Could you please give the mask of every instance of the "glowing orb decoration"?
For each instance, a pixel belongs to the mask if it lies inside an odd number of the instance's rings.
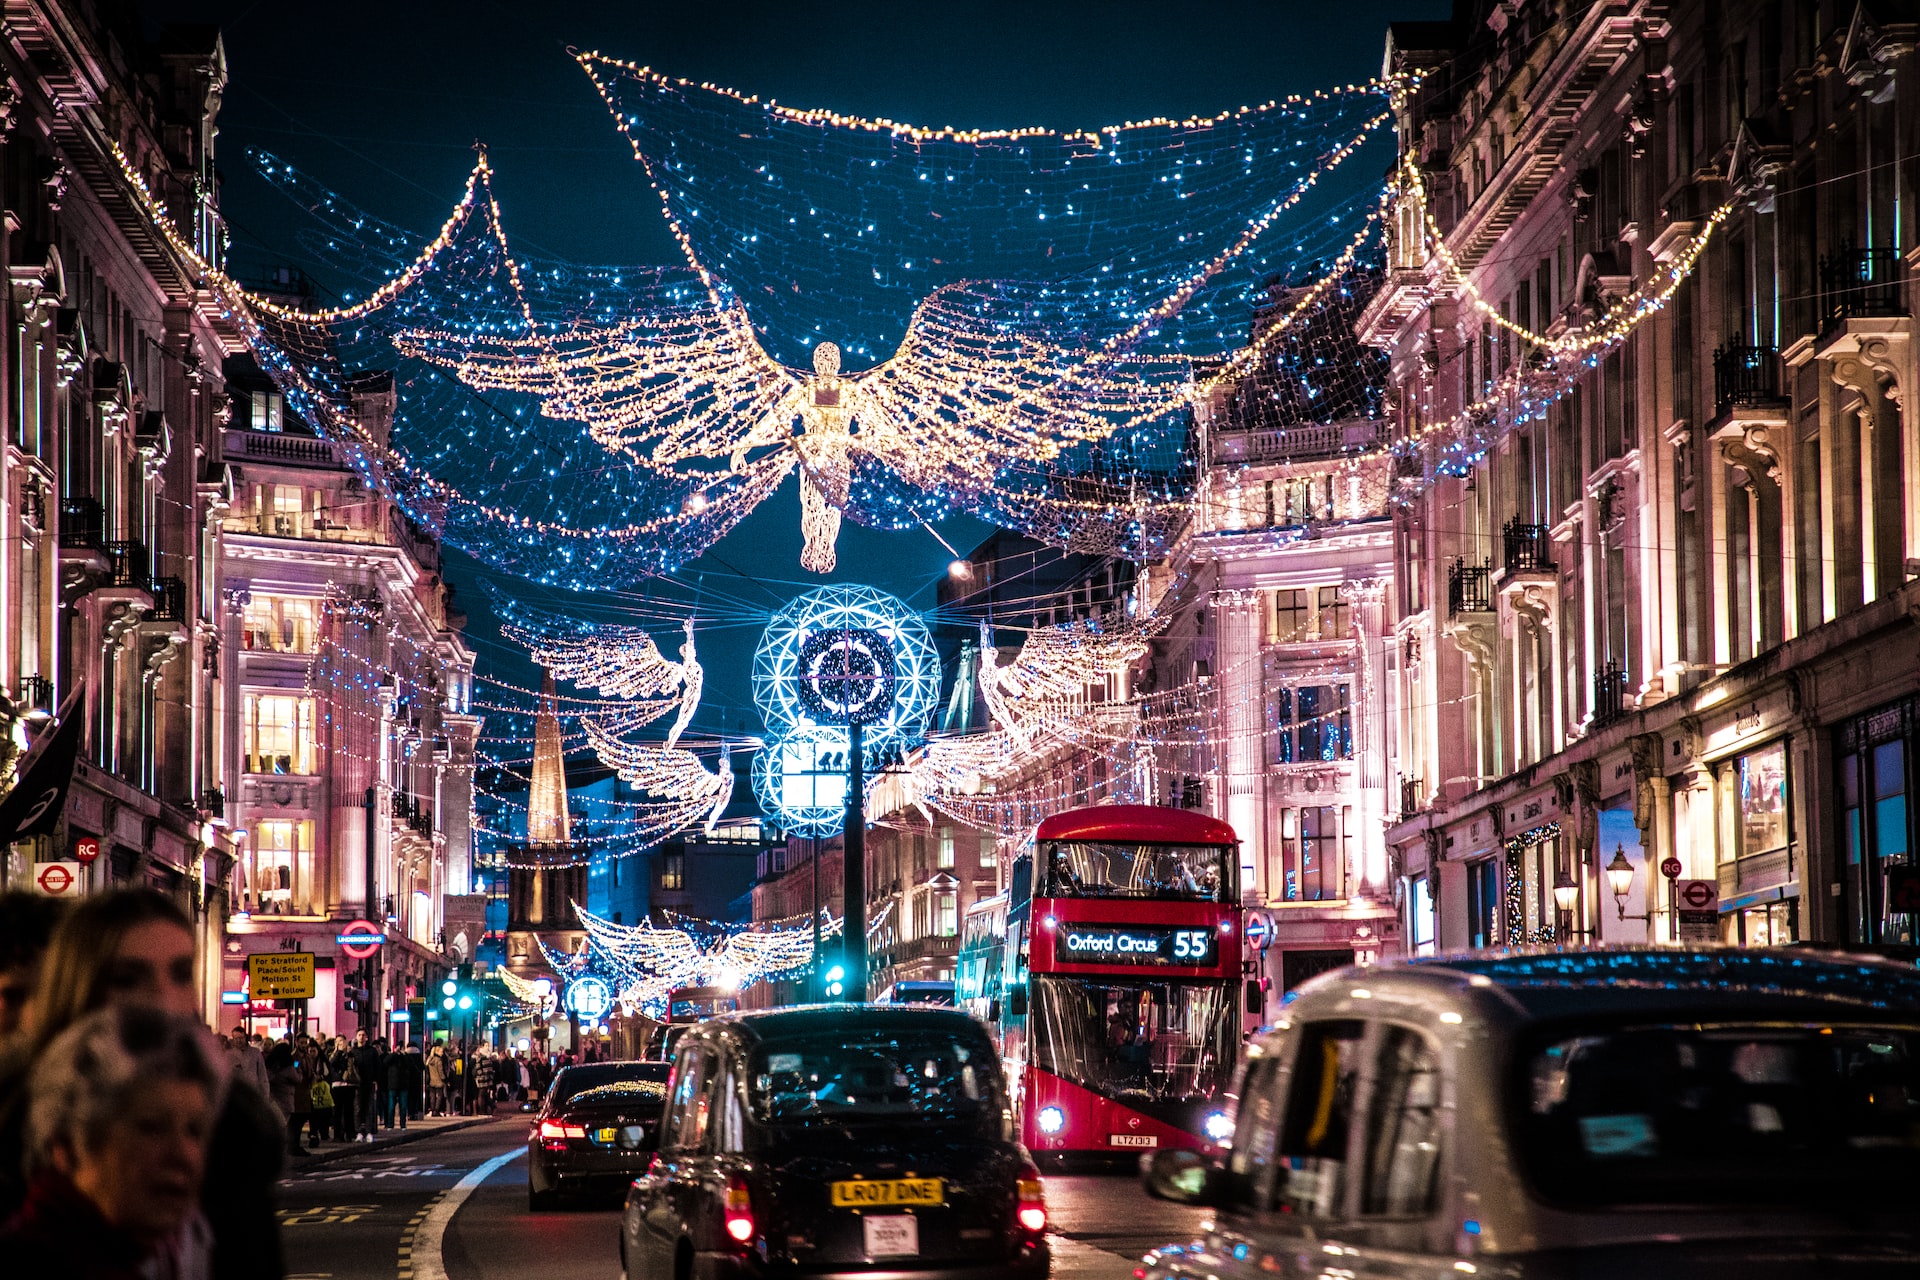
[[[792,730],[755,755],[752,768],[753,786],[765,812],[775,817],[789,833],[813,836],[839,834],[846,816],[849,737],[845,728],[810,726]]]
[[[583,1019],[597,1019],[603,1017],[611,1010],[613,1003],[613,991],[608,982],[602,978],[590,975],[577,978],[567,985],[563,999],[563,1006],[571,1013]]]
[[[938,661],[925,623],[899,599],[866,585],[840,584],[817,589],[792,600],[769,624],[754,655],[754,698],[770,731],[782,737],[801,729],[851,723],[862,724],[867,748],[876,750],[917,740],[937,702],[939,679]]]

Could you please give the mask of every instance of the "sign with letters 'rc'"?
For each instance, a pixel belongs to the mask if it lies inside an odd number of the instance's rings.
[[[315,995],[315,956],[309,952],[252,953],[248,957],[249,991],[254,1001],[281,999],[312,999]]]

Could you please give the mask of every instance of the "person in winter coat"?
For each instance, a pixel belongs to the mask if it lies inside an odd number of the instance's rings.
[[[137,1280],[158,1275],[196,1280],[211,1275],[215,1237],[200,1207],[209,1142],[232,1071],[217,1041],[192,1017],[135,1006],[102,1008],[63,1031],[37,1058],[30,1081],[27,1154],[32,1175],[23,1209],[0,1232],[0,1252],[11,1274],[93,1280]]]
[[[494,1092],[497,1076],[494,1056],[483,1046],[475,1055],[472,1066],[473,1106],[476,1114],[492,1115],[494,1107]]]
[[[335,1039],[326,1059],[327,1074],[333,1097],[333,1137],[340,1142],[354,1141],[357,1113],[356,1099],[358,1087],[358,1077],[345,1036],[340,1036]]]
[[[416,1047],[408,1046],[389,1053],[386,1062],[386,1115],[388,1128],[406,1129],[411,1109],[411,1099],[417,1088],[415,1073],[419,1070],[421,1061]]]
[[[349,1053],[358,1081],[358,1098],[359,1118],[357,1126],[360,1142],[372,1142],[381,1116],[380,1107],[386,1072],[384,1042],[371,1039],[367,1031],[361,1030],[356,1034],[354,1046]]]
[[[64,1031],[96,1011],[107,1008],[142,1008],[198,1019],[195,926],[176,902],[150,889],[119,889],[86,897],[57,926],[42,963],[28,1023],[0,1061],[0,1220],[11,1216],[21,1204],[25,1186],[14,1180],[25,1165],[26,1100],[33,1064]],[[229,1088],[217,1107],[199,1200],[200,1210],[213,1232],[212,1280],[279,1280],[286,1273],[274,1200],[283,1165],[285,1122],[251,1088]],[[50,1273],[77,1278],[83,1272],[68,1265]],[[3,1253],[12,1275],[16,1259]]]
[[[300,1133],[310,1101],[305,1109],[298,1108],[301,1095],[309,1089],[291,1043],[282,1041],[275,1043],[266,1055],[270,1097],[274,1107],[281,1117],[285,1132],[286,1149],[291,1156],[304,1157],[305,1153],[300,1144]]]
[[[448,1070],[447,1048],[443,1042],[436,1042],[425,1056],[426,1096],[426,1114],[442,1115],[446,1113]]]

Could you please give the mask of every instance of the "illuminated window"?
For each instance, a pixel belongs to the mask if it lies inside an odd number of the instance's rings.
[[[243,699],[243,746],[245,772],[252,773],[310,775],[316,772],[315,762],[314,699],[306,697],[249,693]]]
[[[684,851],[666,851],[662,856],[660,879],[661,890],[684,890],[686,886],[686,856]]]
[[[250,650],[302,653],[313,653],[317,646],[317,608],[315,600],[256,594],[247,605],[243,622],[245,647]]]
[[[1336,586],[1318,587],[1317,598],[1319,618],[1319,635],[1321,640],[1340,640],[1350,637],[1350,606],[1340,598],[1340,588]]]
[[[942,827],[938,835],[937,866],[943,869],[949,869],[955,867],[955,851],[954,834],[951,827]]]
[[[997,865],[997,837],[990,833],[981,833],[979,840],[979,866],[984,869],[993,868]]]
[[[261,531],[270,535],[296,537],[305,535],[305,490],[300,486],[275,484],[261,486],[256,492],[256,508],[261,518]]]
[[[1309,606],[1306,591],[1297,589],[1281,589],[1271,593],[1272,612],[1270,617],[1269,638],[1271,643],[1293,643],[1308,640]]]
[[[282,430],[284,425],[284,404],[282,394],[277,391],[257,391],[250,394],[252,429],[277,432]]]
[[[934,934],[939,937],[955,937],[958,931],[957,895],[949,890],[936,895],[936,916]]]
[[[313,896],[313,825],[310,820],[268,819],[257,822],[252,834],[251,869],[246,888],[252,911],[267,914],[313,915],[321,912]]]

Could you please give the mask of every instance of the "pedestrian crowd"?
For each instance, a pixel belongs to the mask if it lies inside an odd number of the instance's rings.
[[[285,1273],[273,1189],[290,1161],[306,1160],[324,1143],[372,1143],[381,1129],[401,1130],[424,1116],[490,1115],[503,1103],[530,1107],[546,1088],[554,1068],[572,1061],[456,1043],[395,1044],[362,1030],[351,1039],[294,1032],[276,1039],[239,1024],[220,1034],[201,1023],[193,922],[173,901],[151,890],[113,890],[65,907],[59,901],[21,893],[0,894],[0,1254],[7,1274],[94,1280],[279,1280]]]

